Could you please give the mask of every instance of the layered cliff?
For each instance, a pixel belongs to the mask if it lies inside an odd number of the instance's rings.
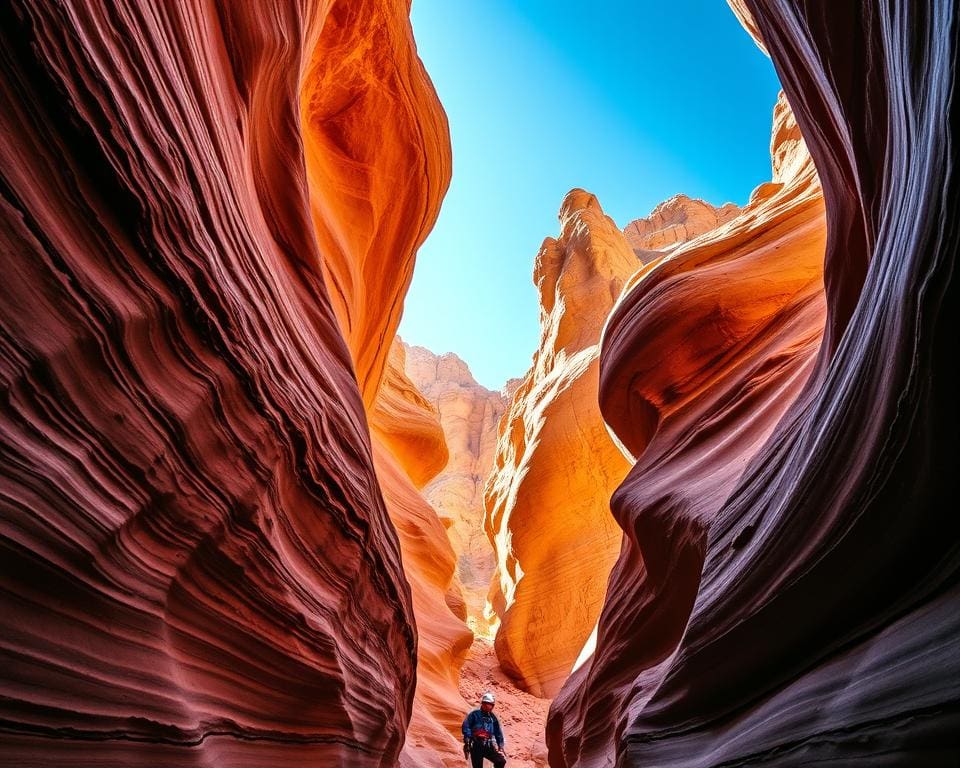
[[[456,557],[439,517],[420,492],[418,488],[445,465],[449,454],[437,412],[405,375],[405,348],[397,338],[391,349],[375,405],[370,416],[376,470],[390,517],[398,535],[405,576],[410,585],[418,638],[416,688],[413,711],[399,765],[423,768],[459,766],[464,759],[460,749],[459,728],[468,706],[458,694],[459,671],[474,636],[464,623],[463,598],[455,578]]]
[[[603,597],[607,574],[620,549],[620,532],[608,510],[609,494],[626,474],[629,464],[608,434],[596,404],[600,331],[626,279],[637,269],[638,262],[619,229],[603,212],[595,196],[580,189],[568,193],[560,212],[561,236],[545,240],[537,257],[534,276],[541,300],[540,340],[531,368],[516,390],[509,409],[501,421],[496,456],[485,491],[488,533],[496,549],[497,569],[490,593],[492,607],[500,621],[495,646],[502,667],[525,689],[539,696],[553,697],[568,674],[594,627]]]
[[[416,387],[437,410],[449,451],[449,461],[438,475],[423,488],[423,495],[448,526],[448,535],[457,555],[457,573],[466,603],[467,622],[476,633],[486,636],[490,631],[485,613],[487,595],[495,565],[494,553],[484,527],[483,485],[492,466],[499,421],[508,403],[504,393],[487,390],[475,381],[466,363],[454,354],[436,355],[421,346],[406,347],[405,370]]]
[[[645,263],[676,249],[680,245],[725,223],[739,214],[739,208],[731,202],[718,207],[701,200],[678,194],[660,204],[646,217],[631,221],[623,230],[628,243],[640,260]]]
[[[201,6],[104,2],[62,5],[16,0],[0,8],[0,165],[4,280],[0,283],[2,482],[0,510],[0,604],[7,622],[0,643],[2,758],[14,765],[393,765],[411,712],[417,642],[411,593],[376,477],[363,406],[374,401],[416,244],[428,231],[449,176],[449,149],[442,112],[414,53],[405,2]],[[358,306],[346,303],[348,277],[377,271],[382,279]]]
[[[959,535],[950,507],[957,492],[957,415],[948,350],[957,307],[953,260],[958,247],[955,103],[958,21],[954,2],[806,4],[778,0],[743,0],[737,10],[770,50],[800,131],[780,104],[775,117],[775,183],[760,187],[742,215],[639,276],[611,317],[602,352],[601,405],[606,419],[638,461],[611,503],[625,534],[624,551],[613,570],[593,658],[573,676],[552,708],[548,732],[551,765],[703,766],[725,764],[951,765],[958,754]],[[808,161],[800,151],[799,132],[806,140],[823,184],[827,225]]]

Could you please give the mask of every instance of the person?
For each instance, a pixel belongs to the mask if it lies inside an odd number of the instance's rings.
[[[496,768],[502,768],[506,763],[503,733],[497,717],[493,713],[495,698],[492,692],[485,692],[481,699],[480,708],[469,713],[463,722],[462,729],[464,741],[464,756],[470,758],[472,768],[483,768],[484,759],[490,760]]]

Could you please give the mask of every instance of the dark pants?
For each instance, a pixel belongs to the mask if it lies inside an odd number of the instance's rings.
[[[472,747],[471,754],[472,768],[483,768],[483,762],[484,758],[490,760],[496,768],[501,768],[506,764],[506,760],[504,756],[497,752],[492,742],[485,743],[476,741]]]

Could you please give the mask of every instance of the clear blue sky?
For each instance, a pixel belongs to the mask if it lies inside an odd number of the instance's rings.
[[[656,204],[680,192],[715,203],[745,203],[753,187],[770,178],[769,143],[772,111],[779,86],[772,65],[754,44],[723,0],[608,0],[591,6],[580,0],[413,0],[412,23],[420,53],[450,120],[453,151],[453,179],[436,226],[419,254],[400,329],[405,340],[440,353],[453,350],[467,362],[480,384],[498,390],[507,378],[524,375],[538,340],[538,304],[532,280],[533,261],[544,237],[558,235],[557,210],[567,190],[579,186],[591,191],[620,226],[649,213]]]

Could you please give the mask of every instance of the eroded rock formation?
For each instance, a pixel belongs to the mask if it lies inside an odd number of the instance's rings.
[[[451,152],[446,118],[416,52],[409,23],[409,0],[338,0],[323,6],[322,29],[301,86],[301,117],[311,211],[331,301],[352,354],[363,399],[369,408],[375,398],[412,274],[416,250],[431,229],[451,176]]]
[[[442,521],[417,489],[444,465],[449,455],[438,415],[432,405],[419,393],[404,373],[404,347],[398,338],[393,344],[370,421],[376,470],[389,514],[398,534],[405,575],[410,585],[418,637],[417,662],[417,685],[413,712],[400,761],[401,768],[441,768],[463,764],[459,735],[460,723],[468,706],[458,694],[459,671],[474,636],[464,623],[463,598],[454,579],[456,559]]]
[[[414,693],[416,579],[413,601],[375,474],[362,403],[373,404],[417,243],[430,227],[449,177],[449,149],[442,111],[414,52],[405,3],[388,1],[206,5],[118,2],[51,3],[16,0],[0,8],[0,203],[4,280],[0,282],[2,483],[0,507],[0,606],[6,619],[0,649],[3,760],[16,765],[394,765],[404,736]],[[456,634],[449,621],[441,628],[425,622],[421,667],[428,664],[432,633]],[[442,562],[429,585],[436,590],[451,562]]]
[[[466,602],[467,622],[480,635],[488,635],[489,627],[485,615],[486,599],[495,565],[494,553],[484,527],[483,487],[493,463],[499,421],[508,403],[505,393],[488,390],[475,381],[466,363],[452,353],[437,355],[421,346],[406,347],[405,370],[418,389],[437,408],[449,451],[449,461],[442,470],[423,490],[424,496],[448,527],[448,534],[458,558],[457,572]]]
[[[516,390],[509,410],[501,422],[496,458],[485,492],[488,532],[497,552],[497,570],[491,590],[491,604],[501,622],[494,643],[502,666],[525,689],[539,696],[552,697],[566,678],[595,625],[603,597],[607,574],[619,551],[621,534],[608,509],[609,494],[625,474],[630,465],[608,434],[596,403],[600,330],[625,281],[639,265],[619,228],[603,212],[595,196],[578,189],[568,193],[560,212],[561,237],[546,239],[537,257],[534,278],[541,298],[541,338],[530,370]]]
[[[716,207],[704,201],[679,194],[658,205],[649,216],[631,221],[623,230],[628,243],[640,260],[645,263],[676,249],[680,245],[730,220],[739,214],[740,210],[736,205],[729,203]]]
[[[601,402],[604,416],[638,460],[611,504],[625,532],[625,550],[613,570],[594,657],[573,676],[552,707],[547,739],[553,766],[766,764],[951,765],[959,752],[960,536],[952,506],[957,494],[957,414],[950,346],[958,307],[953,262],[958,247],[957,114],[955,102],[958,22],[955,2],[805,4],[786,0],[742,0],[737,9],[769,49],[823,182],[829,239],[808,162],[796,151],[782,151],[775,185],[760,187],[742,215],[639,277],[611,317],[602,353]],[[782,106],[776,136],[800,146]]]

